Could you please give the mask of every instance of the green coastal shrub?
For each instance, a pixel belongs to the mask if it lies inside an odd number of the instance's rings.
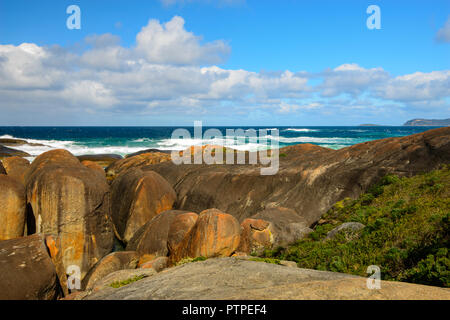
[[[264,251],[260,258],[296,261],[299,267],[348,273],[367,277],[366,270],[369,265],[378,265],[381,269],[382,279],[402,281],[446,287],[450,286],[450,166],[447,165],[438,170],[408,178],[401,178],[390,175],[385,177],[356,200],[346,199],[335,204],[322,218],[326,222],[315,226],[309,237],[288,247]],[[344,222],[360,222],[366,226],[359,232],[359,236],[349,241],[344,234],[338,234],[333,240],[324,240],[328,232]]]
[[[140,280],[146,277],[146,275],[138,275],[136,276],[125,280],[112,282],[110,285],[110,287],[115,288],[119,288],[125,286],[129,284]]]

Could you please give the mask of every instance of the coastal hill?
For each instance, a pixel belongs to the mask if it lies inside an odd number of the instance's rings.
[[[446,119],[413,119],[408,121],[403,124],[405,126],[450,126],[450,118]]]
[[[2,158],[0,169],[0,299],[57,299],[61,298],[118,299],[129,297],[138,299],[181,298],[188,290],[193,297],[228,298],[271,299],[289,298],[384,299],[450,299],[448,288],[449,253],[448,249],[449,219],[448,214],[450,147],[450,127],[443,127],[408,136],[369,141],[337,150],[306,144],[293,145],[279,149],[279,171],[273,175],[261,175],[261,165],[174,164],[169,154],[151,151],[121,159],[109,157],[110,165],[104,170],[105,158],[80,159],[63,149],[48,151],[35,158],[31,164],[25,159],[15,156]],[[354,278],[365,274],[366,267],[381,261],[382,280],[398,280],[415,283],[383,283],[381,292],[366,290],[364,278]],[[314,254],[311,260],[302,259],[302,251]],[[338,246],[325,241],[351,241]],[[214,153],[224,147],[212,145]],[[291,248],[286,252],[277,252],[279,248]],[[269,275],[278,274],[275,283]],[[251,155],[245,151],[246,163]],[[298,242],[309,238],[315,242]],[[263,256],[273,249],[271,256]],[[287,295],[294,290],[298,295]],[[240,283],[228,282],[232,278]]]

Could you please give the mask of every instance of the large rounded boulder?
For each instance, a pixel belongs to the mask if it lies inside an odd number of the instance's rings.
[[[45,242],[44,235],[33,235],[31,236],[8,240],[0,242],[0,300],[51,300],[60,296],[57,272],[48,252]]]
[[[139,153],[134,155],[131,155],[123,159],[117,161],[109,165],[106,169],[106,173],[109,179],[113,179],[122,173],[126,171],[131,168],[138,168],[154,164],[165,162],[171,160],[171,155],[165,152],[156,151],[152,152]]]
[[[306,237],[312,230],[308,226],[306,219],[298,214],[297,212],[289,208],[281,207],[269,207],[253,216],[250,218],[264,220],[271,223],[269,229],[272,235],[272,244],[274,247],[281,246],[286,246]]]
[[[18,181],[10,177],[11,176],[1,174],[0,177],[0,240],[5,240],[20,237],[24,235],[25,215],[26,208],[25,187]]]
[[[134,168],[127,171],[115,179],[111,186],[111,212],[116,232],[117,237],[121,240],[126,243],[131,239],[137,230],[157,215],[164,211],[172,209],[173,205],[176,200],[176,194],[171,185],[160,175],[152,171],[143,171],[138,168]]]
[[[138,259],[136,252],[132,251],[122,251],[118,252],[114,252],[106,256],[95,265],[88,273],[83,280],[82,287],[87,290],[92,289],[93,284],[99,280],[100,280],[109,274],[119,270],[130,269],[135,269],[137,265]]]
[[[187,234],[195,224],[198,217],[197,213],[177,210],[168,210],[159,214],[137,231],[127,246],[127,250],[136,250],[140,257],[140,264],[150,261],[158,257],[164,257],[168,255],[170,251],[174,251]]]
[[[22,183],[24,183],[25,179],[25,176],[30,166],[30,162],[29,161],[25,159],[20,157],[14,156],[15,157],[10,157],[6,158],[2,161],[7,175],[16,179]]]
[[[260,219],[256,219],[246,218],[241,224],[242,230],[240,239],[240,243],[237,251],[242,252],[249,254],[255,253],[259,254],[263,252],[264,249],[270,249],[274,243],[274,239],[272,227],[271,223],[267,221]]]
[[[63,149],[56,149],[44,153],[35,158],[30,167],[25,177],[26,184],[30,178],[31,179],[33,175],[41,169],[45,167],[49,168],[50,167],[60,167],[79,166],[80,164],[79,160],[75,157],[68,151]]]
[[[62,253],[62,260],[65,268],[75,266],[80,269],[81,279],[91,267],[112,250],[113,244],[113,230],[109,212],[109,188],[105,177],[93,174],[92,170],[82,165],[75,156],[64,150],[53,150],[37,157],[31,166],[26,178],[27,200],[32,210],[36,230],[28,230],[28,232],[47,233],[59,236]]]
[[[239,245],[241,228],[238,221],[230,214],[224,213],[217,209],[209,209],[201,212],[195,224],[179,245],[177,250],[171,254],[171,261],[175,262],[184,258],[207,257],[211,257],[230,256],[235,252]]]

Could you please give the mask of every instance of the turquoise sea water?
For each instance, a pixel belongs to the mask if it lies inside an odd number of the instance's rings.
[[[191,139],[171,139],[172,133],[177,127],[0,127],[0,138],[22,138],[30,142],[43,144],[45,146],[22,146],[17,148],[29,153],[34,157],[45,151],[57,148],[64,148],[76,155],[87,154],[98,154],[111,153],[123,155],[150,148],[165,150],[181,150],[191,145],[206,144],[227,145],[231,146],[232,141],[220,137],[201,141],[194,138],[194,129],[190,127],[184,127],[191,133]],[[242,129],[256,129],[260,138],[259,129],[267,129],[265,136],[269,142],[273,139],[282,147],[302,143],[310,143],[329,148],[338,149],[362,142],[390,137],[396,137],[409,135],[425,131],[436,127],[408,127],[404,126],[396,127],[375,126],[371,127],[360,126],[354,127],[337,127],[242,127]],[[256,150],[268,147],[262,140],[255,143],[247,141],[233,141],[235,149],[244,150]],[[238,129],[231,127],[218,127],[224,137],[227,129]],[[278,138],[268,129],[279,129],[279,134]],[[203,133],[210,128],[202,127]]]

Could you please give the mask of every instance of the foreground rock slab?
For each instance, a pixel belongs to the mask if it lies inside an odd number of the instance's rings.
[[[42,235],[31,235],[33,236],[24,237],[0,242],[0,300],[49,300],[57,298],[59,289],[57,273],[44,242],[46,238]]]
[[[247,299],[251,300],[266,299],[389,299],[450,299],[450,290],[442,288],[405,283],[382,281],[380,290],[371,290],[367,288],[366,283],[367,279],[339,273],[293,268],[261,262],[249,261],[232,258],[216,258],[200,262],[189,263],[165,270],[159,273],[117,289],[98,291],[84,298],[86,299],[123,300],[135,299],[141,300],[176,299],[190,300],[195,299]]]

